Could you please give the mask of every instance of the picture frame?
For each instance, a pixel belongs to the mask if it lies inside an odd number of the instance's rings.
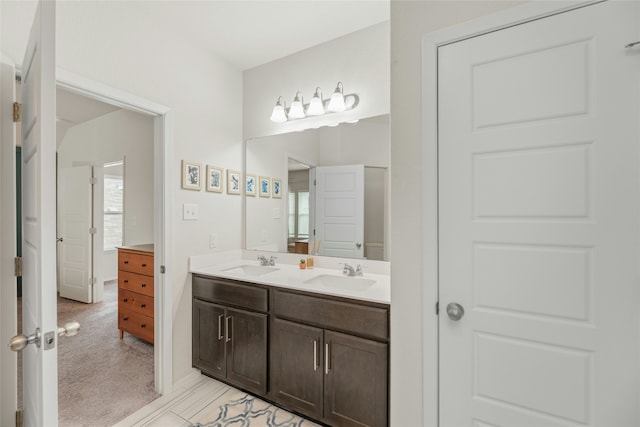
[[[202,178],[201,180],[202,165],[199,163],[182,160],[182,188],[190,190],[200,191],[202,187]]]
[[[281,179],[272,178],[272,197],[274,198],[281,199],[282,197],[282,183]]]
[[[235,195],[239,195],[242,193],[241,182],[241,174],[238,170],[233,170],[227,169],[227,194]]]
[[[250,196],[256,196],[257,180],[256,175],[251,174],[247,174],[245,178],[245,195]]]
[[[224,169],[211,165],[207,165],[207,179],[206,190],[210,192],[214,192],[221,193],[223,189],[223,177]]]
[[[260,176],[259,179],[259,195],[260,197],[264,197],[266,198],[271,197],[271,178],[267,177]]]

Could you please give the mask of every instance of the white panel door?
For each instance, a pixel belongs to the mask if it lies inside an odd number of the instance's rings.
[[[60,296],[66,298],[91,304],[93,285],[92,256],[93,236],[90,232],[92,225],[92,166],[80,166],[68,168],[61,168],[58,172],[58,194],[60,222],[59,238],[61,238],[60,247]]]
[[[56,144],[55,61],[55,1],[40,1],[38,6],[22,66],[22,161],[22,173],[23,273],[23,332],[30,335],[39,329],[42,334],[57,330],[56,291],[56,186],[55,159]],[[23,405],[25,426],[57,426],[58,414],[57,338],[54,334],[53,347],[45,350],[45,338],[39,347],[30,343],[23,351]]]
[[[640,137],[639,133],[640,49],[624,49],[626,44],[640,39],[640,2],[607,2],[537,20],[438,48],[439,186],[440,423],[441,427],[595,426],[628,427],[640,425],[640,309],[638,261],[640,257]],[[446,311],[452,302],[464,307],[464,316],[456,322]]]
[[[0,74],[0,113],[0,161],[0,201],[0,264],[0,345],[0,363],[0,426],[10,425],[15,422],[15,412],[17,408],[17,360],[16,353],[12,352],[6,344],[17,332],[17,282],[14,272],[14,261],[17,251],[16,243],[17,237],[16,196],[16,126],[13,122],[11,113],[16,96],[15,69],[14,65],[2,62]]]
[[[349,165],[345,166],[315,167],[316,180],[315,227],[315,240],[320,243],[319,255],[349,258],[363,258],[364,250],[363,244],[364,232],[364,165]]]

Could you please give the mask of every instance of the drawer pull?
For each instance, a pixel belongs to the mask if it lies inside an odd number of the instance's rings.
[[[124,302],[128,302],[128,298],[124,298],[123,301]]]
[[[126,261],[125,259],[124,264],[129,264],[129,261]]]
[[[222,322],[224,315],[225,314],[222,314],[218,316],[218,340],[221,341],[224,337],[222,331]]]
[[[314,371],[317,371],[318,366],[317,361],[317,347],[318,341],[314,339],[313,344],[313,367]]]
[[[139,327],[144,328],[146,327],[146,324],[140,324],[142,325]]]
[[[142,305],[139,307],[144,308],[146,307],[146,304],[140,304]]]
[[[231,316],[227,316],[225,320],[225,329],[226,337],[225,342],[230,342],[232,339],[231,333],[230,328],[231,330],[230,324]]]
[[[329,374],[330,368],[330,363],[329,365],[330,357],[330,348],[329,343],[326,343],[325,346],[325,374]]]
[[[130,319],[128,317],[124,317],[123,320],[123,321],[127,321]]]
[[[143,283],[141,285],[142,288],[145,288],[147,285]]]
[[[147,264],[142,263],[144,264],[140,265],[143,267],[147,267]]]
[[[123,282],[126,284],[129,283],[129,282],[126,278]]]

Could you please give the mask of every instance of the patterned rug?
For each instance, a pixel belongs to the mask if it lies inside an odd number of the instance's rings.
[[[205,423],[197,423],[192,426],[197,427],[307,427],[316,426],[316,424],[281,409],[245,393],[238,392],[238,396],[217,408],[218,414],[214,419]]]

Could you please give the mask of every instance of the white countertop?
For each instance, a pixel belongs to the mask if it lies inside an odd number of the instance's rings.
[[[323,257],[314,257],[315,268],[301,270],[297,263],[302,256],[296,254],[266,253],[251,251],[236,250],[207,255],[190,257],[190,273],[231,279],[254,283],[327,295],[385,304],[390,304],[390,278],[388,272],[388,263],[377,261],[339,259]],[[338,262],[347,262],[353,266],[360,264],[364,265],[364,276],[354,277],[354,284],[358,283],[357,279],[365,279],[376,280],[371,286],[363,290],[349,289],[349,282],[345,280],[340,287],[303,283],[320,275],[329,275],[346,278],[342,273]],[[268,258],[273,255],[277,256],[276,265],[277,270],[259,276],[230,271],[224,271],[243,265],[260,266],[257,255],[264,255]]]

